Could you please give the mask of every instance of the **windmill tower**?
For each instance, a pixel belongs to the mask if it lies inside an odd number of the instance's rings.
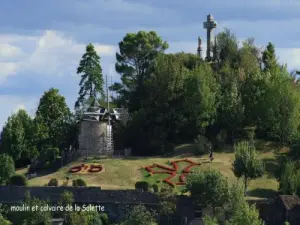
[[[126,125],[129,118],[129,115],[127,109],[121,108],[114,108],[110,109],[109,98],[109,87],[106,75],[106,82],[107,104],[106,108],[99,106],[95,107],[91,107],[83,113],[83,119],[81,122],[81,132],[79,136],[79,149],[81,156],[89,157],[90,156],[112,156],[114,152],[114,147],[112,121],[115,120],[119,121]]]

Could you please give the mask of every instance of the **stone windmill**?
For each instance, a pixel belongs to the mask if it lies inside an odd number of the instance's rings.
[[[80,155],[85,157],[94,156],[112,156],[114,152],[113,135],[112,121],[118,121],[126,125],[129,118],[129,114],[127,109],[123,108],[114,108],[110,109],[109,102],[109,92],[107,87],[107,108],[99,106],[94,107],[90,107],[83,112],[83,118],[81,122],[81,126],[80,133],[78,138],[79,142],[79,149]]]

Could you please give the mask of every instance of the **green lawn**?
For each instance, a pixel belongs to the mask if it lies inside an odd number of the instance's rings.
[[[51,178],[55,178],[59,180],[60,186],[65,181],[67,176],[72,180],[80,177],[84,179],[89,186],[101,186],[102,189],[133,189],[136,182],[138,181],[145,180],[152,184],[156,183],[162,188],[165,184],[161,181],[170,175],[166,174],[155,174],[150,177],[143,167],[154,164],[155,163],[170,166],[167,162],[181,158],[187,158],[197,163],[202,163],[199,167],[201,170],[214,169],[219,171],[228,178],[229,182],[233,182],[237,180],[231,170],[231,166],[234,156],[232,152],[222,153],[214,153],[214,161],[210,162],[208,158],[208,154],[201,157],[197,157],[189,154],[191,145],[185,145],[177,146],[176,155],[167,157],[134,157],[123,159],[112,159],[88,160],[88,162],[94,162],[98,164],[104,165],[104,171],[97,174],[85,174],[77,175],[69,174],[68,171],[72,166],[86,162],[84,161],[76,162],[72,163],[56,172],[48,175],[42,176],[29,180],[29,186],[44,186]],[[258,146],[261,148],[259,154],[262,159],[266,162],[266,167],[267,171],[263,177],[252,181],[251,182],[248,189],[248,196],[254,198],[271,197],[275,195],[278,188],[278,183],[274,175],[275,168],[277,165],[275,158],[276,149],[265,144],[268,147]],[[183,187],[177,186],[177,191],[180,191]],[[19,173],[26,173],[26,170],[22,169]],[[184,162],[180,167],[181,171],[184,166]],[[73,184],[70,180],[69,185]]]

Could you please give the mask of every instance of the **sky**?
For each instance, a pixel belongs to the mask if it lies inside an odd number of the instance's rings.
[[[76,75],[76,69],[88,43],[93,43],[101,59],[103,74],[109,74],[109,80],[115,81],[119,80],[119,75],[114,71],[115,55],[118,50],[118,44],[126,34],[144,30],[148,31],[153,30],[170,44],[167,52],[185,52],[196,53],[198,36],[200,36],[205,44],[206,34],[203,24],[208,14],[213,15],[218,25],[215,34],[227,28],[234,32],[239,41],[253,36],[258,46],[265,47],[269,41],[274,43],[279,62],[288,65],[289,70],[300,69],[300,0],[213,0],[207,1],[199,0],[52,0],[0,0],[0,130],[9,116],[20,108],[25,109],[33,116],[40,98],[44,92],[53,87],[60,89],[60,94],[64,95],[70,108],[74,109],[74,103],[78,95],[80,75]],[[206,51],[204,46],[203,56]]]

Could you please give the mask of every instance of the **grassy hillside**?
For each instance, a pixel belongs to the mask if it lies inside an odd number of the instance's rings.
[[[67,175],[72,179],[83,178],[89,186],[101,186],[102,189],[133,189],[136,182],[138,181],[145,180],[151,183],[157,183],[158,180],[166,178],[169,175],[159,174],[155,174],[152,176],[148,176],[148,174],[143,167],[157,163],[157,164],[166,165],[168,161],[176,160],[182,158],[187,158],[193,161],[202,164],[198,167],[203,170],[212,169],[218,170],[227,177],[230,183],[236,180],[231,170],[231,166],[234,155],[232,151],[227,153],[214,153],[214,161],[210,162],[207,155],[200,157],[196,157],[190,154],[188,150],[192,145],[182,145],[177,147],[176,152],[177,154],[173,156],[160,158],[156,157],[150,158],[133,157],[124,159],[106,159],[96,160],[80,161],[74,162],[61,169],[55,173],[37,177],[29,180],[29,186],[44,186],[51,178],[55,178],[59,180],[60,186],[66,180]],[[277,149],[265,143],[259,145],[261,148],[259,154],[266,164],[266,172],[263,177],[253,181],[250,184],[248,194],[249,197],[271,197],[275,195],[278,188],[278,183],[273,174],[276,166],[275,155]],[[96,174],[86,174],[74,175],[67,172],[72,166],[88,162],[93,162],[99,164],[104,165],[104,171]],[[21,173],[26,173],[26,169],[21,170],[17,172]],[[159,183],[159,185],[165,185],[167,184]],[[180,186],[176,189],[180,191]],[[73,184],[70,180],[69,185]]]

